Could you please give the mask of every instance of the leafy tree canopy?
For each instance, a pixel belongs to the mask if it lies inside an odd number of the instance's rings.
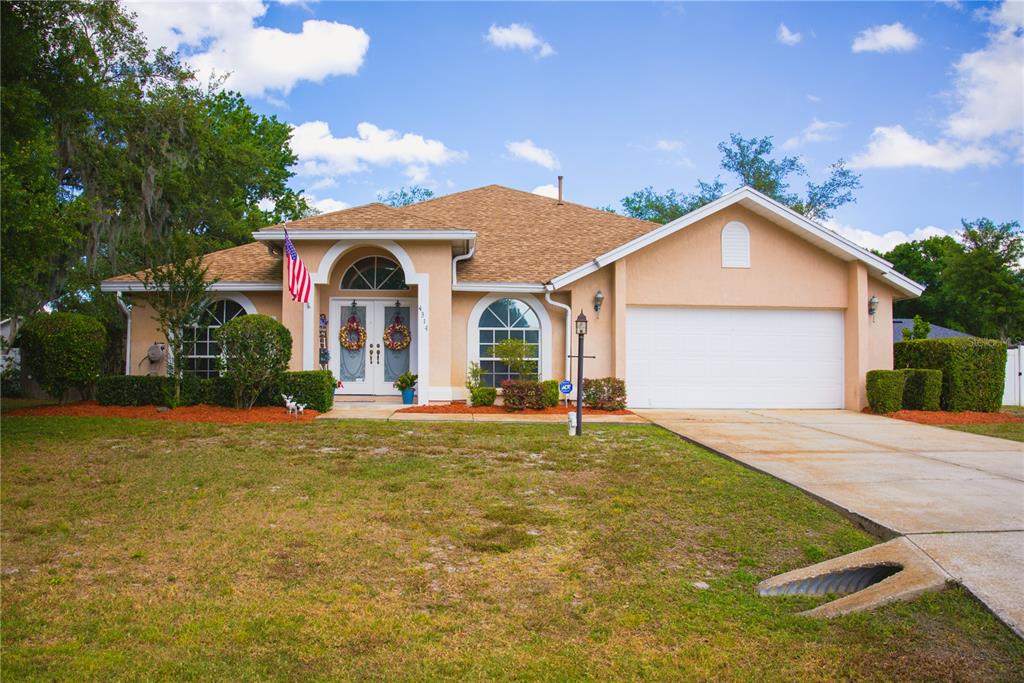
[[[957,239],[947,236],[900,244],[884,255],[899,271],[927,287],[921,297],[894,303],[895,317],[920,317],[931,323],[963,331],[977,336],[1015,341],[1024,340],[1024,269],[1020,266],[1024,253],[1024,238],[1016,221],[997,224],[985,217],[972,221],[962,220],[963,228]]]
[[[2,264],[3,315],[24,315],[68,294],[69,277],[80,268],[90,275],[129,270],[145,264],[143,242],[164,240],[175,231],[193,234],[205,251],[250,241],[253,229],[288,218],[298,218],[309,210],[305,199],[286,185],[296,158],[289,146],[290,129],[275,118],[256,114],[238,94],[219,91],[217,82],[202,88],[174,54],[149,52],[132,16],[117,2],[29,1],[15,0],[0,3],[0,124],[5,132],[0,143],[4,196],[0,217],[3,243]]]
[[[796,157],[773,158],[774,145],[772,136],[748,138],[733,133],[728,142],[719,143],[718,148],[722,155],[721,167],[735,176],[741,186],[749,186],[815,220],[822,221],[828,219],[834,210],[847,203],[855,201],[854,192],[861,187],[860,176],[847,168],[842,158],[831,165],[828,178],[821,184],[807,182],[804,196],[790,191],[790,177],[807,175],[806,166]],[[671,189],[661,194],[649,186],[624,198],[621,203],[625,214],[635,218],[662,223],[666,223],[717,199],[724,193],[726,186],[717,176],[711,183],[699,179],[694,193],[684,193]]]
[[[434,196],[434,191],[422,186],[414,185],[408,187],[404,187],[384,193],[380,193],[376,196],[378,201],[389,206],[397,208],[407,206],[430,199]]]

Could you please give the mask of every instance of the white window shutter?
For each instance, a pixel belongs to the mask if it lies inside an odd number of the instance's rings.
[[[749,233],[748,229],[743,223],[732,221],[725,225],[721,234],[722,268],[750,268],[750,256]]]

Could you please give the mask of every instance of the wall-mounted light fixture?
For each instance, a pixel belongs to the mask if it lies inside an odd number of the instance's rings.
[[[595,293],[593,303],[595,312],[596,312],[598,317],[599,317],[605,296],[601,290],[599,290]]]
[[[873,321],[878,308],[879,300],[876,295],[872,295],[868,301],[868,311]]]

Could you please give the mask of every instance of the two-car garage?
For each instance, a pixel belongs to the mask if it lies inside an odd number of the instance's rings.
[[[626,318],[626,384],[631,408],[842,408],[844,403],[844,323],[842,310],[702,307],[652,307],[628,306]]]

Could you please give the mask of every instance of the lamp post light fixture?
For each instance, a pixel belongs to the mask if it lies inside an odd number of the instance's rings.
[[[575,327],[578,338],[578,358],[576,396],[576,436],[582,435],[583,390],[584,372],[583,368],[584,352],[584,338],[587,333],[588,321],[581,308],[581,311],[575,322]]]
[[[868,301],[868,311],[873,321],[878,308],[879,300],[876,295],[872,295]]]
[[[595,293],[593,303],[594,309],[599,319],[601,307],[602,308],[605,297],[602,291],[599,290]]]

